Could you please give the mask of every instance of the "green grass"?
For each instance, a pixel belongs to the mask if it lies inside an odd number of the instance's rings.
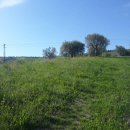
[[[65,129],[69,130],[74,129],[81,130],[79,129],[88,130],[126,130],[130,129],[128,121],[130,118],[130,58],[66,58],[60,58],[50,61],[41,60],[31,61],[17,61],[9,63],[0,64],[0,130],[38,130]]]

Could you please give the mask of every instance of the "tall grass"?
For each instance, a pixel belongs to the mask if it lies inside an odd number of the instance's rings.
[[[130,118],[130,77],[130,58],[76,58],[68,59],[60,58],[55,60],[49,61],[23,61],[17,61],[9,63],[0,64],[0,130],[26,130],[49,129],[74,129],[97,130],[125,130],[129,129],[128,119]]]

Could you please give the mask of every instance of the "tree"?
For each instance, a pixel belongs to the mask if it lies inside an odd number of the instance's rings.
[[[63,42],[63,43],[60,49],[60,51],[62,56],[69,56],[73,57],[77,56],[82,55],[84,54],[85,46],[84,44],[78,41],[67,41]]]
[[[48,47],[50,48],[43,49],[43,57],[51,59],[56,57],[56,48],[52,47]]]
[[[91,56],[98,56],[102,54],[102,51],[103,53],[106,49],[107,45],[109,45],[109,41],[110,42],[107,38],[102,35],[98,34],[91,34],[87,35],[87,37],[85,37],[86,44],[88,49],[88,54]]]
[[[130,55],[130,52],[126,49],[124,48],[126,47],[116,45],[116,49],[117,53],[121,56],[126,56]]]

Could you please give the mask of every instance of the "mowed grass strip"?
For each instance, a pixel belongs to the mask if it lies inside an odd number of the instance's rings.
[[[130,111],[130,58],[58,58],[50,61],[48,60],[24,61],[17,61],[8,63],[0,64],[0,130],[40,130],[49,129],[47,130],[56,129],[73,129],[96,130],[125,130],[129,129]]]

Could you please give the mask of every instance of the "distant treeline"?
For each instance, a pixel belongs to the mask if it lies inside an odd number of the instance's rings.
[[[104,36],[100,34],[94,33],[95,34],[90,34],[85,37],[85,43],[83,43],[81,42],[76,40],[72,41],[67,41],[63,42],[61,47],[60,48],[60,55],[65,57],[69,57],[84,56],[102,56],[106,57],[121,56],[130,56],[130,50],[129,50],[122,46],[118,45],[116,45],[116,49],[114,50],[108,50],[106,49],[109,44],[110,46],[110,40]],[[43,50],[43,57],[51,59],[51,58],[55,58],[56,56],[56,48],[54,47],[50,47]],[[86,47],[87,51],[85,53],[85,49]]]

